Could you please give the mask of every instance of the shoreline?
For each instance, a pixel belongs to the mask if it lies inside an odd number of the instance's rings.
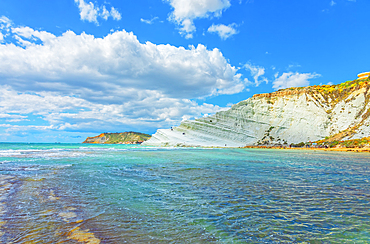
[[[251,146],[235,147],[231,147],[211,146],[193,146],[189,145],[185,146],[181,146],[171,146],[174,148],[194,148],[215,149],[244,149],[248,148],[255,149],[270,149],[291,150],[312,150],[316,151],[316,150],[321,151],[325,151],[346,152],[357,152],[370,153],[370,148],[361,148],[357,147],[353,148],[344,148],[346,147],[340,148],[324,148],[308,147],[310,148],[302,147],[297,147],[277,146]],[[146,146],[148,147],[152,147],[167,148],[170,146]]]
[[[293,147],[275,146],[267,147],[269,146],[246,146],[241,148],[246,148],[265,149],[273,149],[292,150],[310,150],[327,151],[346,152],[355,152],[370,153],[370,148],[328,148],[321,148],[309,147],[311,148]]]

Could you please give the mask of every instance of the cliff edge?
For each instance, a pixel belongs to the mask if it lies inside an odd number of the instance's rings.
[[[194,120],[183,121],[180,126],[170,129],[160,129],[151,138],[142,145],[163,146],[241,147],[251,145],[287,145],[291,143],[314,141],[333,138],[337,140],[344,140],[364,138],[370,136],[370,112],[369,95],[370,79],[366,78],[349,81],[336,85],[326,85],[284,89],[275,92],[263,94],[257,94],[250,98],[232,106],[229,110],[216,113],[215,115]]]

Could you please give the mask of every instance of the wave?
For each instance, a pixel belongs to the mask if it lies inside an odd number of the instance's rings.
[[[6,157],[27,158],[45,158],[54,157],[52,158],[77,157],[86,156],[86,153],[82,152],[77,151],[79,150],[59,149],[46,149],[42,150],[38,149],[37,150],[33,149],[21,149],[17,150],[10,149],[6,150],[0,150],[0,157]]]
[[[138,146],[126,146],[122,147],[122,145],[106,145],[107,147],[99,145],[89,146],[83,146],[77,145],[73,147],[55,147],[55,145],[49,148],[45,147],[34,148],[34,146],[24,145],[23,148],[17,149],[0,149],[0,158],[29,158],[33,159],[44,158],[70,158],[89,157],[93,157],[98,156],[105,152],[116,152],[139,151],[154,151],[163,150],[167,151],[174,150],[213,150],[218,148],[200,148],[198,147],[194,148],[184,147],[186,148],[178,147],[160,147]]]

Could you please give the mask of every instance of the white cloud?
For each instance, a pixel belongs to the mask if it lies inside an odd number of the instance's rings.
[[[38,31],[33,29],[29,27],[18,27],[16,28],[11,28],[11,32],[22,38],[31,39],[39,39],[43,42],[46,43],[56,38],[56,36],[52,34],[45,31]]]
[[[107,7],[103,6],[103,11],[102,9],[101,17],[105,20],[107,20],[110,15],[110,12],[105,8]]]
[[[92,22],[96,24],[98,24],[98,22],[97,18],[100,17],[106,20],[110,17],[111,17],[115,20],[120,20],[121,18],[121,14],[113,7],[111,7],[111,11],[109,12],[104,4],[102,7],[95,6],[94,3],[90,2],[88,3],[84,1],[86,0],[75,0],[75,3],[77,3],[80,11],[80,18],[85,21]]]
[[[193,21],[189,19],[186,19],[182,21],[182,25],[183,25],[180,29],[180,33],[185,36],[186,39],[190,39],[193,38],[193,34],[191,33],[195,32],[196,28],[194,24],[193,25]]]
[[[331,0],[330,5],[331,6],[333,6],[337,3],[333,1],[335,0]]]
[[[180,26],[180,33],[188,38],[192,38],[192,34],[195,32],[196,28],[193,21],[198,18],[204,18],[217,17],[221,16],[223,10],[224,10],[231,6],[229,0],[167,0],[174,9],[170,16],[170,20],[174,22]]]
[[[222,108],[208,104],[198,104],[194,99],[223,94],[235,94],[246,88],[236,67],[231,66],[218,49],[209,50],[203,45],[187,48],[168,45],[156,45],[150,42],[140,43],[135,35],[122,30],[114,32],[100,39],[84,33],[78,35],[70,30],[59,36],[43,31],[37,31],[27,27],[10,28],[8,34],[18,39],[23,46],[15,44],[0,44],[0,114],[27,116],[2,119],[29,119],[30,127],[34,125],[29,115],[36,115],[54,130],[88,131],[95,130],[115,130],[115,128],[147,128],[168,127],[179,123],[184,116],[200,117],[205,113],[214,113]]]
[[[0,106],[0,119],[7,119],[7,122],[30,121],[28,114],[36,115],[49,125],[45,126],[39,126],[32,124],[23,126],[8,124],[1,126],[9,128],[5,131],[21,130],[26,131],[30,129],[37,130],[44,130],[46,129],[64,131],[113,131],[117,128],[146,128],[168,127],[175,124],[182,120],[183,116],[187,116],[188,118],[201,117],[206,113],[215,113],[223,108],[209,104],[205,104],[199,105],[195,102],[188,99],[181,99],[161,97],[147,97],[141,100],[131,100],[121,104],[102,104],[98,102],[92,102],[76,97],[64,95],[59,95],[54,92],[20,93],[7,86],[0,86],[0,98],[2,102]]]
[[[227,26],[222,24],[217,25],[211,24],[213,25],[208,28],[208,32],[213,33],[217,33],[220,37],[221,39],[225,40],[231,36],[236,34],[238,33],[236,29],[235,30],[236,24],[234,23]]]
[[[11,25],[11,21],[6,17],[5,16],[1,16],[0,19],[0,42],[1,44],[4,40],[4,37],[6,37],[2,31],[7,32],[9,32],[9,29]]]
[[[53,126],[34,126],[36,125],[30,126],[22,126],[18,125],[4,124],[0,124],[0,127],[3,127],[10,128],[6,130],[6,132],[17,131],[29,131],[31,129],[41,131],[39,130],[44,130],[53,129]]]
[[[260,84],[264,82],[267,84],[268,82],[267,78],[263,77],[263,76],[265,73],[265,68],[257,66],[256,66],[249,64],[245,64],[244,67],[245,69],[250,71],[250,72],[253,77],[255,86],[259,86]],[[254,84],[251,82],[248,82],[248,79],[246,79],[246,82],[250,84]]]
[[[14,114],[4,114],[0,113],[0,119],[6,119],[6,122],[14,122],[29,121],[28,119],[27,118],[26,120],[27,116],[18,115]]]
[[[103,99],[113,102],[125,98],[117,95],[124,94],[130,89],[140,89],[155,90],[167,96],[190,98],[197,98],[221,94],[230,94],[239,92],[244,88],[236,68],[230,65],[218,49],[209,50],[201,44],[196,47],[192,46],[188,49],[166,45],[156,45],[149,42],[141,44],[133,33],[128,33],[123,30],[112,33],[103,38],[98,38],[84,33],[77,35],[70,30],[57,37],[45,31],[36,31],[28,27],[12,28],[12,34],[27,42],[26,48],[16,46],[12,44],[0,45],[0,83],[12,84],[27,90],[56,90],[68,93],[78,88],[77,93],[82,97],[93,97],[105,93]],[[34,44],[32,39],[40,40],[43,44]]]
[[[111,7],[110,15],[111,15],[114,20],[121,20],[121,18],[122,18],[120,13],[113,7]]]
[[[302,67],[300,66],[302,65],[295,63],[297,64],[292,64],[288,65],[287,70],[291,70],[294,69]]]
[[[139,19],[141,20],[141,22],[148,24],[153,24],[156,19],[158,19],[158,17],[155,17],[149,20],[143,19],[144,18]]]
[[[97,19],[99,8],[96,8],[92,2],[87,3],[86,4],[84,0],[75,0],[76,3],[78,3],[78,8],[79,6],[81,20],[86,20],[86,21],[98,23],[97,20]]]
[[[11,20],[8,18],[4,16],[1,16],[0,19],[0,29],[8,29],[11,25]]]
[[[317,78],[321,76],[321,75],[314,73],[299,73],[287,72],[289,73],[284,73],[279,77],[278,73],[276,73],[275,78],[276,78],[273,82],[273,88],[277,90],[278,89],[283,89],[291,87],[300,87],[307,86],[310,84],[309,79]]]

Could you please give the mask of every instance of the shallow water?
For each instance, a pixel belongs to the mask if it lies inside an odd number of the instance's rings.
[[[326,243],[370,243],[370,154],[291,150],[169,148],[155,148],[126,145],[44,144],[14,144],[2,143],[0,149],[0,243],[214,243],[290,243],[295,242]]]

